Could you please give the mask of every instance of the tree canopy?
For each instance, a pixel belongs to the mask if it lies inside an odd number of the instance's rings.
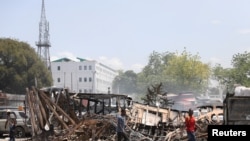
[[[242,53],[238,53],[234,55],[233,56],[231,61],[232,67],[233,68],[224,68],[219,64],[216,65],[213,69],[213,77],[221,83],[219,84],[226,86],[229,93],[233,93],[234,85],[237,84],[242,85],[248,87],[250,86],[250,70],[249,72],[250,64],[250,53],[246,51]]]
[[[165,81],[172,86],[168,88],[169,90],[182,92],[182,91],[203,92],[207,87],[210,75],[210,68],[209,64],[206,64],[200,61],[200,57],[198,54],[194,55],[193,55],[185,50],[180,54],[176,53],[168,62],[168,64],[164,65],[164,69],[163,73],[166,77],[164,78],[168,79]],[[171,87],[172,89],[174,84],[175,88],[174,90],[171,90]]]
[[[208,80],[210,76],[210,66],[207,64],[201,62],[199,55],[193,55],[189,53],[185,50],[180,54],[177,52],[173,53],[169,52],[161,53],[153,52],[150,56],[148,65],[145,66],[143,70],[139,75],[137,84],[142,85],[139,88],[146,90],[148,89],[142,86],[143,85],[147,87],[150,87],[150,85],[154,85],[162,83],[163,84],[163,88],[166,92],[177,93],[190,91],[199,93],[204,91],[207,88]],[[145,93],[145,91],[140,91]]]
[[[129,70],[125,72],[121,71],[119,72],[119,76],[114,79],[113,87],[113,91],[117,93],[126,93],[131,94],[136,93],[136,88],[137,84],[136,86],[137,77],[136,73],[131,70]]]
[[[128,87],[122,92],[127,93],[126,89],[127,90],[136,89],[136,93],[140,95],[149,93],[149,89],[153,86],[157,86],[161,83],[161,91],[164,93],[176,93],[189,92],[191,91],[195,93],[203,93],[207,89],[211,72],[211,69],[209,64],[202,63],[198,54],[197,55],[193,55],[185,50],[180,54],[177,52],[165,52],[161,53],[154,51],[149,56],[148,64],[144,67],[142,71],[133,76],[133,81],[129,83],[131,87]],[[115,79],[119,79],[121,81],[126,80],[123,78],[125,74],[121,74]],[[119,86],[121,90],[124,86],[121,82]],[[114,81],[114,85],[116,85],[118,81]],[[144,102],[145,98],[141,97]]]
[[[46,86],[51,86],[52,82],[52,77],[50,72],[38,56],[33,48],[28,44],[27,43],[12,39],[6,38],[0,38],[0,90],[5,91],[3,92],[11,93],[22,94],[26,92],[26,87],[36,86],[39,88]]]

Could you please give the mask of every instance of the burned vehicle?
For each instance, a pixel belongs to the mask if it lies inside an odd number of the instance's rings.
[[[250,102],[249,104],[250,98],[250,93],[249,88],[244,87],[240,86],[235,88],[235,92],[232,94],[228,93],[225,99],[224,100],[223,105],[224,109],[223,124],[228,125],[250,125]]]

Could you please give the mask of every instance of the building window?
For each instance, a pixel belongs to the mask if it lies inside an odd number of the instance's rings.
[[[87,89],[84,89],[84,93],[87,93]]]
[[[82,78],[80,76],[79,81],[80,82],[82,82]]]
[[[83,90],[79,89],[79,93],[83,92],[81,91]]]
[[[57,78],[57,82],[59,83],[60,82],[60,78]]]
[[[84,82],[87,82],[87,78],[85,76],[84,78]]]
[[[82,66],[79,66],[79,70],[82,70]]]
[[[84,70],[87,70],[87,66],[84,66]]]
[[[92,70],[92,66],[90,64],[89,69],[90,70]]]
[[[89,78],[89,82],[92,82],[92,78],[90,76]]]
[[[58,65],[57,70],[60,71],[60,66],[59,67]]]

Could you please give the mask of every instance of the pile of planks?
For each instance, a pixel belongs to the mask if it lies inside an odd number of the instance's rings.
[[[116,137],[117,115],[101,115],[90,113],[86,113],[80,118],[77,117],[74,110],[70,104],[70,100],[66,90],[60,94],[60,98],[58,97],[54,97],[58,100],[52,100],[51,95],[41,90],[39,90],[33,87],[32,89],[26,89],[27,93],[26,94],[27,105],[31,123],[32,129],[32,140],[41,141],[83,141],[96,140],[115,141]],[[127,127],[128,132],[132,141],[151,141],[152,139],[146,137],[140,133],[134,131],[129,127]]]
[[[33,87],[32,89],[27,89],[26,98],[32,129],[32,140],[40,141],[88,141],[92,140],[99,141],[115,141],[117,137],[116,138],[117,115],[119,113],[113,114],[101,115],[88,112],[78,118],[72,105],[71,106],[72,100],[69,95],[67,89],[59,93],[52,98],[50,93],[46,93],[45,91],[39,90]],[[127,131],[131,141],[155,141],[188,140],[183,126],[182,113],[168,109],[164,109],[157,107],[153,107],[137,103],[133,103],[132,108],[126,112],[128,112]],[[207,138],[206,130],[207,125],[214,124],[210,116],[222,113],[223,111],[219,109],[214,109],[214,110],[199,117],[197,122],[201,128],[197,130],[197,138],[202,140]],[[163,132],[153,133],[152,127],[156,127],[158,131],[163,130],[155,123],[159,123],[159,121],[163,122],[166,127],[164,128]],[[150,130],[146,130],[147,124],[151,125]],[[156,111],[153,115],[148,111]],[[138,125],[144,125],[141,130]],[[173,122],[178,124],[169,124]]]
[[[37,90],[37,89],[33,87],[30,91],[27,87],[26,92],[26,98],[28,110],[32,127],[32,131],[31,133],[33,138],[36,138],[36,140],[48,140],[48,135],[53,135],[54,133],[54,126],[51,122],[52,117],[56,119],[59,123],[62,129],[70,131],[70,126],[68,125],[75,126],[78,121],[79,120],[73,120],[77,118],[76,117],[75,115],[70,115],[64,111],[64,109],[55,103],[45,92],[41,90]]]

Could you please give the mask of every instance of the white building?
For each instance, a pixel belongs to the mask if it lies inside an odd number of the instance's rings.
[[[75,58],[78,60],[74,60],[67,58],[62,58],[51,62],[51,68],[53,80],[53,86],[67,88],[72,92],[89,93],[107,93],[109,89],[112,90],[112,83],[114,79],[118,74],[119,73],[115,70],[109,67],[95,61],[92,61],[80,58]]]

